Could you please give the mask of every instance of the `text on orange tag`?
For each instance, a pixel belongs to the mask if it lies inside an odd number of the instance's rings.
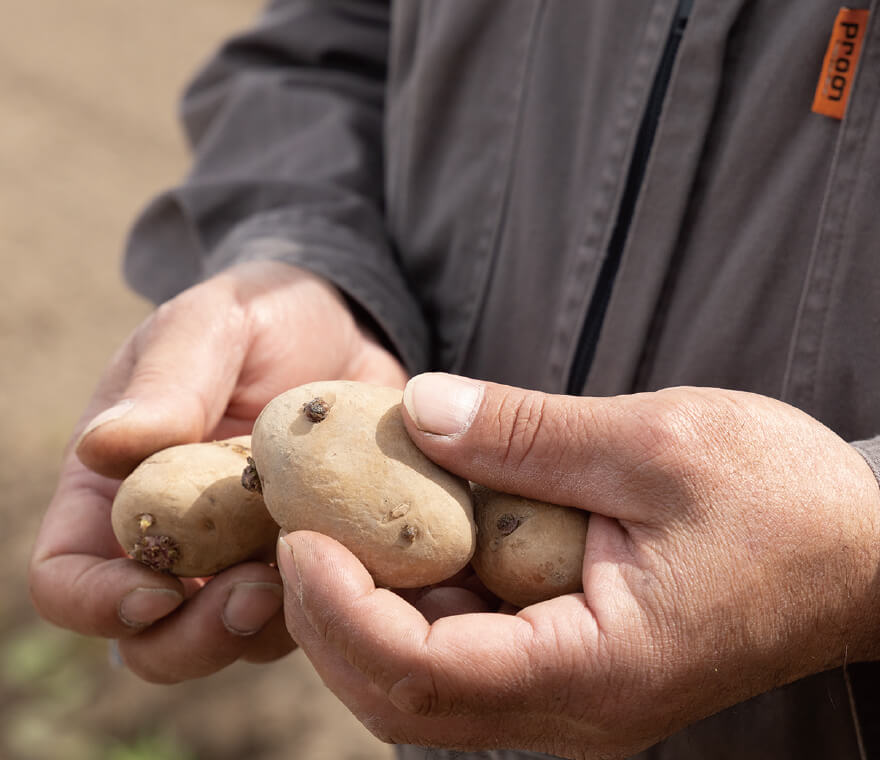
[[[857,9],[841,8],[837,15],[829,44],[824,59],[821,72],[812,107],[814,112],[838,119],[843,119],[856,70],[869,14],[868,9]]]

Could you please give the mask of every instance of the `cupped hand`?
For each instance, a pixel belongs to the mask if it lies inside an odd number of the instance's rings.
[[[30,571],[31,594],[36,608],[49,621],[81,633],[119,639],[120,654],[128,666],[149,681],[173,682],[209,674],[240,658],[262,662],[281,656],[294,648],[281,614],[281,586],[277,570],[265,563],[247,562],[216,575],[207,583],[158,574],[125,557],[111,530],[109,512],[120,479],[148,455],[170,445],[248,434],[259,411],[273,396],[293,386],[316,379],[351,379],[402,387],[407,376],[397,360],[356,323],[340,294],[321,278],[286,264],[264,262],[241,265],[194,287],[158,308],[127,340],[107,368],[71,442],[57,487],[34,547]]]
[[[332,539],[304,531],[287,535],[279,544],[287,625],[328,685],[375,734],[388,741],[463,749],[506,748],[532,749],[570,758],[625,757],[726,706],[834,665],[878,655],[880,538],[880,492],[873,474],[858,452],[820,423],[791,407],[758,395],[690,387],[605,399],[555,396],[431,373],[411,379],[405,394],[407,427],[416,444],[434,461],[463,476],[501,490],[591,511],[583,571],[584,593],[563,596],[505,615],[451,603],[437,620],[389,590],[377,589],[357,559]]]

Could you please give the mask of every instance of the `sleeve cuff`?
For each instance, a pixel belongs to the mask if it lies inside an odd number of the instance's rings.
[[[851,444],[863,457],[871,468],[880,485],[880,436],[875,438],[852,442]]]
[[[255,215],[237,226],[205,256],[195,243],[181,245],[180,226],[171,219],[169,235],[163,235],[164,225],[156,223],[168,214],[154,214],[150,235],[133,235],[130,239],[125,262],[127,279],[137,291],[158,302],[168,299],[184,288],[217,274],[237,264],[252,261],[280,261],[307,269],[327,279],[374,321],[392,349],[412,374],[428,369],[430,358],[429,331],[421,310],[396,262],[384,232],[361,219],[361,225],[374,228],[353,230],[327,221],[318,216],[302,214],[298,209],[282,208]]]

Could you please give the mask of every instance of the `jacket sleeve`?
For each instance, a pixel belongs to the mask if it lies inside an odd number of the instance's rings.
[[[376,322],[411,372],[423,369],[427,362],[428,330],[386,235],[383,214],[383,111],[390,24],[389,2],[382,0],[272,0],[252,29],[228,41],[185,90],[180,113],[194,157],[193,168],[181,185],[162,194],[149,205],[132,228],[126,249],[125,276],[134,289],[156,302],[166,300],[187,287],[236,263],[252,260],[278,260],[305,267],[329,279]]]
[[[880,486],[880,436],[873,438],[850,443],[863,457],[871,468]]]

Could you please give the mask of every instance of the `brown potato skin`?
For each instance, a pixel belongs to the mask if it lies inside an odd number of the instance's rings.
[[[250,435],[221,441],[180,445],[160,451],[144,460],[123,482],[114,500],[111,515],[113,530],[122,547],[134,558],[155,569],[184,577],[205,577],[245,560],[273,557],[279,529],[269,514],[259,493],[250,492],[242,486],[241,480],[250,452]]]
[[[471,563],[476,573],[487,589],[503,600],[520,608],[561,595],[582,591],[582,570],[589,515],[584,511],[501,493],[480,485],[472,484],[475,514],[478,530],[478,545]]]
[[[253,429],[253,454],[268,510],[285,531],[311,530],[333,537],[355,554],[367,568],[377,585],[394,588],[412,588],[436,583],[451,577],[468,563],[476,544],[469,484],[431,462],[413,443],[405,429],[401,409],[401,390],[348,381],[323,381],[294,388],[270,401],[258,418]]]

